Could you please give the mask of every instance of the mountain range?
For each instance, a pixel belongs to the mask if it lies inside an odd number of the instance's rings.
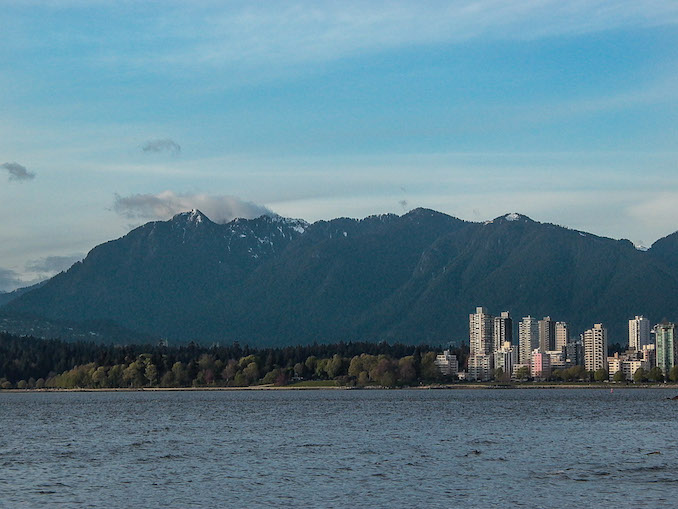
[[[85,259],[43,284],[14,296],[0,308],[0,319],[17,324],[38,320],[76,324],[108,323],[121,330],[178,342],[239,342],[252,345],[279,345],[357,340],[440,344],[468,339],[468,314],[481,304],[495,313],[510,310],[515,322],[525,315],[568,321],[575,334],[601,321],[610,330],[610,341],[626,342],[628,319],[641,313],[655,322],[678,315],[678,232],[657,241],[647,251],[637,250],[629,240],[616,240],[533,220],[516,212],[482,223],[465,221],[421,207],[401,216],[391,214],[371,216],[361,220],[342,218],[312,223],[270,215],[218,225],[197,210],[140,226],[121,238],[95,247]]]

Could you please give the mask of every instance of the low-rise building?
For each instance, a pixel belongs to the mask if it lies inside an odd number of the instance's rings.
[[[435,364],[438,368],[441,374],[448,376],[456,377],[458,373],[458,361],[455,354],[451,354],[449,350],[445,350],[442,354],[437,355],[435,360]]]
[[[468,379],[474,381],[485,381],[493,379],[493,356],[489,354],[477,354],[469,356],[468,365]]]
[[[531,360],[531,369],[532,377],[536,379],[545,379],[549,378],[551,374],[551,370],[550,357],[548,353],[539,351],[539,349],[535,349],[532,353]]]

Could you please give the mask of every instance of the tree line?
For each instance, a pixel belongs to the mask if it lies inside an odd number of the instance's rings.
[[[291,383],[325,381],[343,385],[378,385],[390,387],[446,381],[434,365],[437,349],[426,345],[414,345],[359,342],[257,349],[235,343],[228,346],[203,346],[192,343],[186,346],[142,345],[113,346],[82,342],[72,343],[55,340],[45,340],[0,333],[0,388],[84,388],[207,387],[231,386],[238,387],[261,384],[287,385]],[[462,362],[468,355],[468,349],[462,346],[452,350]]]

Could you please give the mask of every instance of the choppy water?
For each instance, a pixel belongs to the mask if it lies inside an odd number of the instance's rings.
[[[367,390],[347,391],[132,392],[124,393],[0,393],[0,507],[245,507],[262,506],[335,507],[367,506],[378,507],[570,507],[585,506],[638,507],[675,506],[678,499],[678,402],[665,400],[675,391],[661,390],[514,390]]]

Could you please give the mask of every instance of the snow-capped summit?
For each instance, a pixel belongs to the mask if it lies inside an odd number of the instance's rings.
[[[211,221],[198,209],[192,209],[192,210],[180,213],[173,216],[172,221],[180,223],[189,223],[197,225]]]

